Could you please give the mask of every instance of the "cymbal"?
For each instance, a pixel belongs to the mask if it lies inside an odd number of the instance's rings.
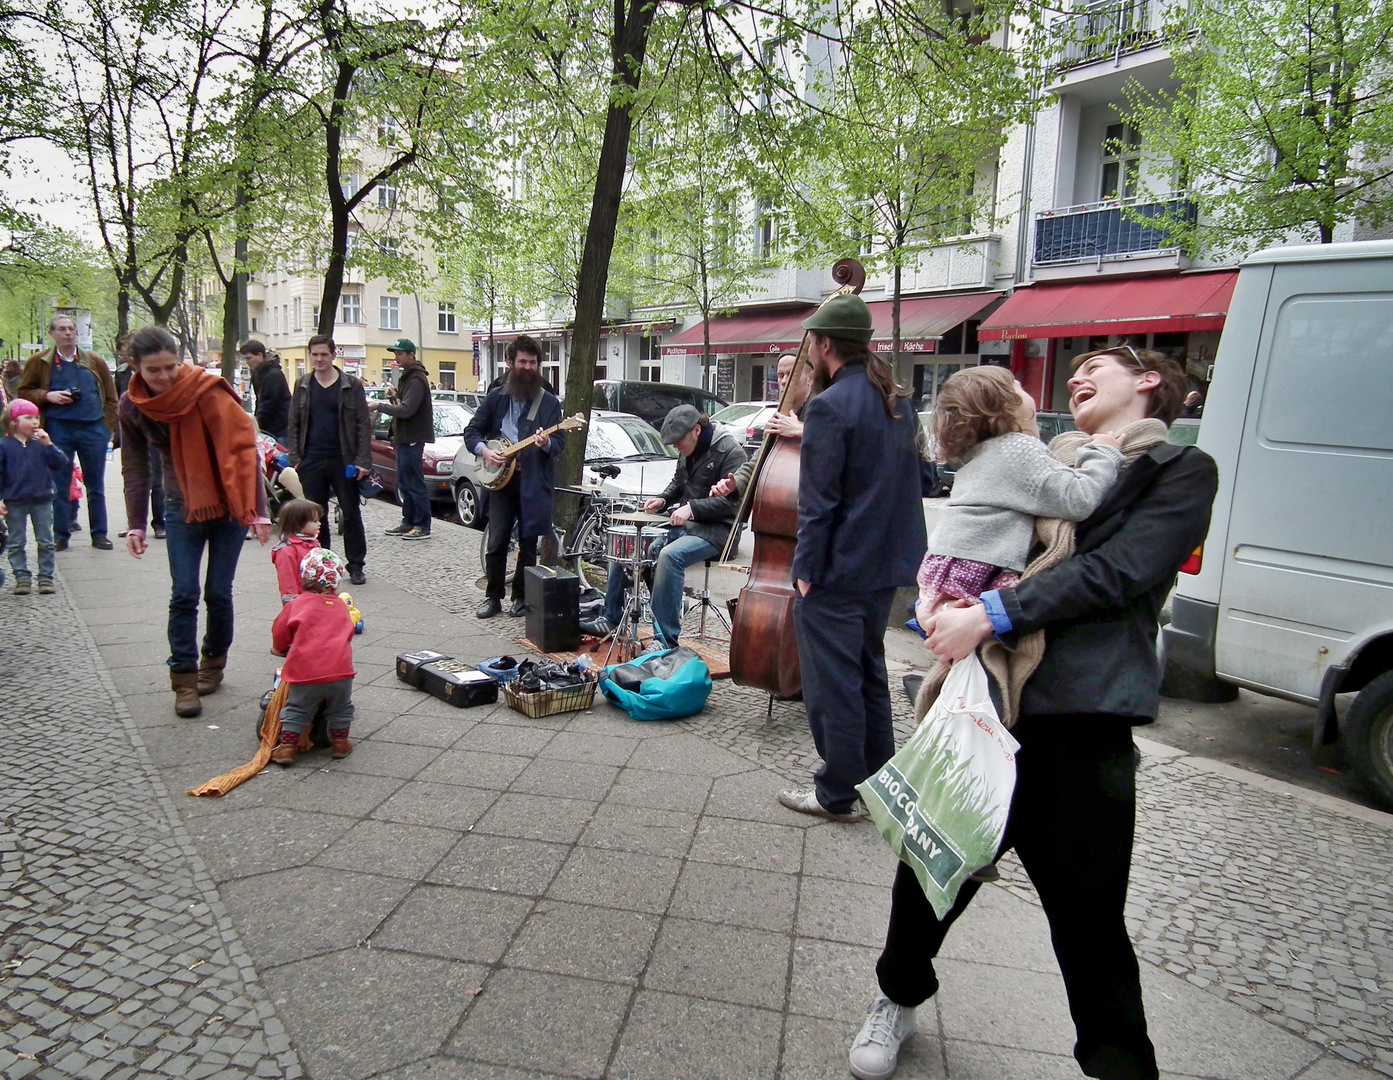
[[[655,524],[669,522],[669,515],[637,512],[624,514],[610,514],[611,521],[633,524]]]

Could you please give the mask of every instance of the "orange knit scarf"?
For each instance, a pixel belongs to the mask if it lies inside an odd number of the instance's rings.
[[[257,515],[257,489],[261,481],[254,424],[230,386],[218,376],[192,365],[183,365],[171,389],[152,396],[138,371],[132,377],[128,392],[131,401],[146,417],[169,425],[172,461],[184,497],[187,522],[198,522],[227,516],[249,525]]]

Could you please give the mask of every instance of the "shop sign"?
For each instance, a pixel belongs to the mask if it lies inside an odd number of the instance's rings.
[[[937,342],[932,340],[926,341],[902,341],[900,347],[900,353],[936,353]],[[873,350],[878,353],[893,353],[893,343],[889,341],[878,341],[873,343]]]

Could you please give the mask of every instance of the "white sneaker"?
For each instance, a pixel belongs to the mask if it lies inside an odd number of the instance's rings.
[[[860,1080],[886,1080],[893,1075],[897,1067],[898,1051],[904,1040],[916,1033],[916,1009],[900,1007],[881,994],[872,1004],[867,1017],[851,1048],[849,1058],[851,1073]]]

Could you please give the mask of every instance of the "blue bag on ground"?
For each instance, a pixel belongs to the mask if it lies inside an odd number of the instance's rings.
[[[627,712],[633,719],[642,721],[679,719],[697,713],[704,707],[712,688],[712,682],[707,664],[690,648],[680,648],[645,655],[632,662],[607,667],[599,683],[601,691],[610,702]]]

